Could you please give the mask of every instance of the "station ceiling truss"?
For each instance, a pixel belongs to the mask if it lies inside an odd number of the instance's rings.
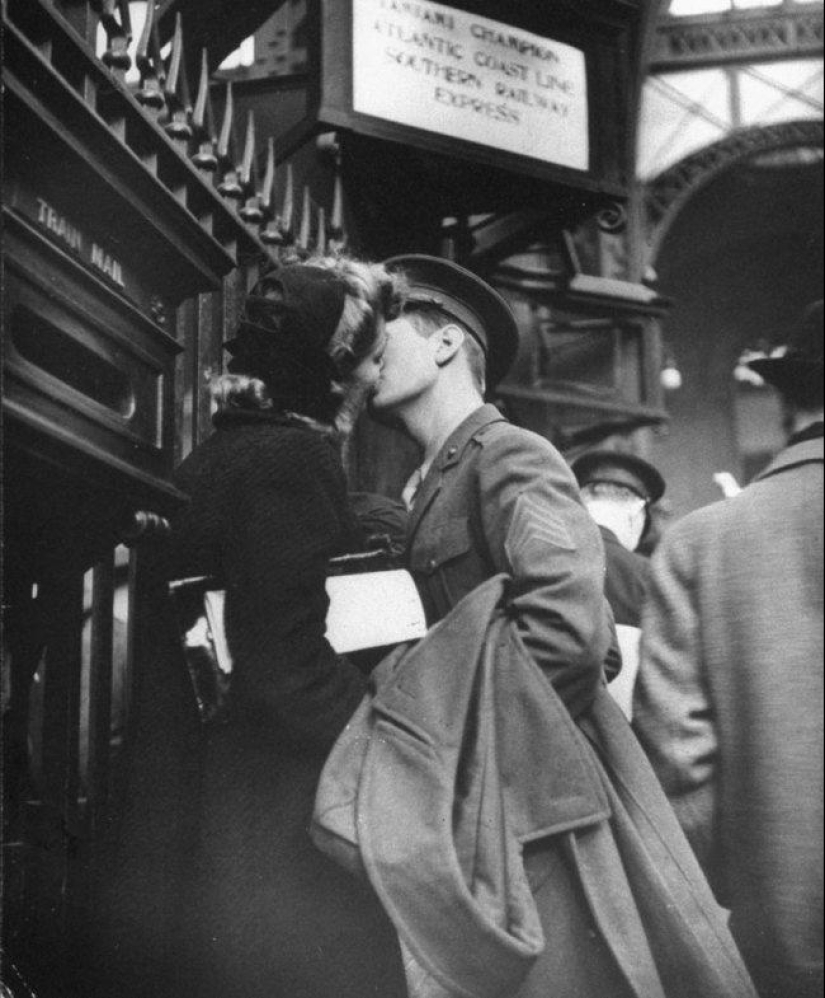
[[[750,9],[734,10],[718,16],[706,15],[691,17],[667,17],[660,19],[653,38],[649,72],[655,74],[770,60],[817,57],[823,55],[823,7],[785,3],[778,10]]]
[[[821,121],[793,121],[736,130],[717,143],[712,144],[687,157],[645,186],[645,206],[648,225],[652,231],[659,233],[654,242],[659,241],[669,218],[673,217],[692,194],[735,163],[751,159],[757,155],[795,148],[823,149],[823,125]]]

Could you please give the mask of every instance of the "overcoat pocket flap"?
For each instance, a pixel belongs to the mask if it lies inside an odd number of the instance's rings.
[[[500,768],[511,826],[522,843],[599,823],[609,817],[612,812],[594,758],[594,751],[569,714],[551,685],[528,653],[514,627],[505,620],[499,624],[502,639],[497,650],[487,652],[496,656],[494,671],[496,691],[496,727]]]

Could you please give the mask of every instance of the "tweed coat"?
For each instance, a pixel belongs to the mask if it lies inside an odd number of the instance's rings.
[[[326,754],[363,695],[366,680],[354,665],[334,653],[324,637],[327,600],[324,584],[328,558],[358,545],[357,528],[347,508],[345,479],[340,457],[328,440],[299,422],[266,413],[240,413],[216,417],[217,430],[181,464],[175,483],[192,497],[190,506],[173,524],[174,549],[169,572],[176,577],[215,574],[227,590],[226,629],[234,666],[230,719],[225,726],[207,732],[204,745],[198,840],[193,846],[194,871],[189,912],[201,971],[193,977],[191,998],[368,998],[401,998],[405,993],[397,938],[374,895],[317,851],[307,835],[317,781]]]
[[[605,687],[603,665],[611,640],[611,615],[603,594],[604,556],[598,529],[582,504],[574,476],[560,455],[545,439],[510,425],[492,405],[480,407],[447,440],[416,495],[409,526],[408,559],[431,623],[444,619],[461,600],[499,572],[508,575],[505,611],[520,644],[552,688],[550,694],[578,723],[590,746],[564,741],[571,737],[560,724],[553,727],[558,747],[545,760],[527,759],[534,780],[541,780],[541,766],[553,767],[566,752],[598,753],[605,792],[614,809],[610,821],[526,844],[523,858],[547,944],[514,998],[630,998],[753,997],[752,989],[714,901],[642,752]],[[682,931],[667,932],[663,911],[677,912],[682,908],[697,912],[697,922],[710,927],[707,937],[682,923]],[[640,928],[635,953],[621,929],[632,921]],[[631,966],[656,967],[644,987]],[[672,886],[675,893],[666,905],[659,904]]]
[[[794,996],[821,993],[823,949],[823,444],[821,438],[789,445],[740,496],[695,511],[670,528],[655,556],[650,604],[644,616],[642,664],[636,690],[635,727],[721,902],[732,911],[731,928],[764,995]]]

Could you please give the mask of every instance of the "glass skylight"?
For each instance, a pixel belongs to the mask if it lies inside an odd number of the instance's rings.
[[[669,10],[670,16],[696,16],[711,13],[720,13],[733,10],[740,10],[754,8],[779,7],[783,6],[783,0],[672,0]],[[789,0],[789,2],[804,5],[822,4],[823,0]]]

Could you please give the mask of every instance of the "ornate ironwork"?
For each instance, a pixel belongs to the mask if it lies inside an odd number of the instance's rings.
[[[91,24],[101,23],[107,35],[107,47],[97,61],[91,45],[77,40],[72,47],[37,46],[56,72],[72,81],[73,88],[86,95],[87,102],[109,125],[112,131],[184,206],[192,205],[197,220],[210,235],[220,231],[220,240],[237,249],[237,235],[224,225],[216,226],[215,213],[197,190],[199,183],[183,162],[176,168],[164,149],[164,137],[172,140],[183,161],[188,160],[203,173],[256,242],[258,249],[285,259],[313,251],[339,253],[345,244],[340,144],[334,132],[326,136],[326,145],[318,150],[334,155],[334,177],[331,204],[317,205],[308,186],[304,190],[300,223],[295,218],[293,169],[290,163],[285,166],[282,210],[276,210],[276,162],[273,141],[267,143],[265,161],[261,161],[254,117],[251,111],[246,120],[242,148],[237,141],[235,105],[231,81],[227,85],[220,130],[218,135],[212,102],[209,54],[202,50],[197,90],[193,104],[190,95],[182,17],[178,10],[170,37],[171,20],[161,33],[161,19],[172,13],[169,3],[148,0],[142,31],[133,52],[140,82],[131,88],[125,85],[132,31],[128,0],[77,0],[85,9]],[[53,20],[52,0],[18,0],[9,7],[10,23],[17,29],[15,11],[27,3],[40,12],[19,25],[25,35],[29,21],[43,20],[38,36],[46,39]],[[134,102],[138,103],[158,133],[158,141],[154,140]],[[85,78],[78,77],[77,53],[88,63]],[[169,40],[169,55],[164,59],[160,39]],[[102,84],[100,61],[112,75]],[[121,86],[113,89],[108,83],[113,75]]]
[[[129,0],[93,0],[92,7],[98,15],[107,37],[107,47],[102,56],[103,62],[122,79],[131,66],[131,58],[128,52],[128,48],[132,40],[132,33]],[[153,6],[150,2],[149,7]]]
[[[301,222],[296,242],[298,249],[302,251],[308,251],[310,247],[312,217],[312,205],[309,187],[305,185],[303,189],[303,197]]]
[[[330,253],[336,254],[343,251],[346,245],[346,235],[344,225],[343,190],[343,183],[341,172],[339,155],[336,160],[333,201],[328,229]]]
[[[166,328],[168,323],[167,310],[165,303],[158,296],[151,296],[149,304],[149,313],[152,319],[162,328]]]
[[[239,170],[239,181],[244,197],[244,203],[239,209],[239,216],[249,225],[257,226],[264,221],[264,213],[261,206],[261,196],[258,186],[258,178],[256,156],[256,141],[254,116],[251,110],[248,115],[243,155]]]
[[[171,535],[171,527],[167,518],[152,511],[136,510],[130,514],[128,519],[122,524],[120,535],[121,542],[128,546],[132,546],[146,539],[167,537]]]
[[[136,61],[140,74],[140,87],[135,95],[140,104],[157,118],[165,108],[164,86],[166,79],[166,73],[160,50],[154,3],[150,2],[146,7],[146,15],[142,32],[136,49]]]
[[[177,15],[169,63],[164,89],[164,96],[170,118],[164,127],[168,135],[186,151],[193,134],[193,129],[191,124],[192,108],[187,78],[184,66],[182,18]]]
[[[260,204],[265,225],[261,232],[261,238],[264,243],[269,246],[277,247],[283,244],[284,238],[279,228],[275,202],[275,163],[274,140],[270,138],[267,144],[267,155],[263,181],[260,192]]]
[[[725,138],[686,158],[646,185],[644,196],[648,226],[659,233],[655,241],[659,241],[668,224],[689,197],[723,171],[735,164],[758,155],[796,147],[806,148],[822,148],[824,136],[823,123],[819,121],[795,121],[734,131]]]
[[[210,92],[208,62],[206,50],[202,50],[201,59],[201,69],[197,95],[192,114],[193,132],[197,148],[191,159],[198,169],[206,173],[214,173],[217,168],[218,162],[215,150],[216,141],[214,116]]]
[[[234,102],[231,80],[227,84],[223,120],[218,141],[217,154],[222,177],[217,190],[224,196],[240,203],[244,192],[239,180],[234,128]]]
[[[626,230],[628,219],[626,209],[618,202],[612,202],[600,210],[596,216],[596,222],[599,229],[603,232],[609,234],[616,234],[624,232]]]
[[[286,169],[285,188],[283,205],[279,223],[279,227],[285,243],[288,244],[293,240],[294,230],[294,174],[291,162]]]
[[[823,10],[821,6],[812,8],[795,5],[770,12],[747,10],[732,11],[717,18],[675,18],[662,20],[657,27],[648,71],[655,74],[684,69],[781,58],[817,57],[823,54]]]

